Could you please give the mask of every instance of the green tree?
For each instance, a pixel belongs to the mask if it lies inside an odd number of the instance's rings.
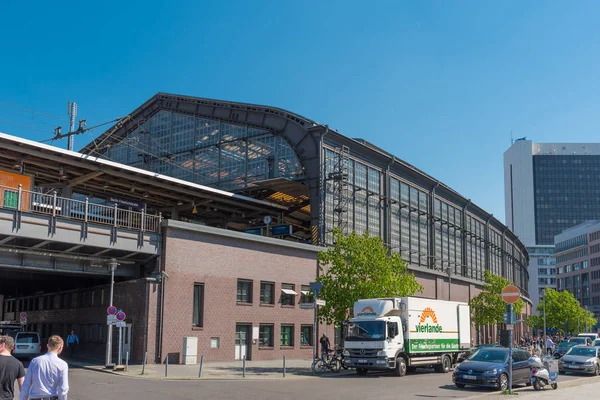
[[[470,300],[469,304],[471,311],[471,321],[477,328],[487,325],[498,325],[504,323],[504,314],[506,311],[506,304],[503,300],[501,294],[503,288],[508,285],[512,285],[512,283],[502,276],[492,275],[489,271],[485,271],[484,277],[485,281],[483,289],[477,296]],[[524,303],[521,298],[513,305],[513,311],[518,315],[522,313],[524,308]]]
[[[597,323],[593,313],[583,308],[573,294],[567,291],[559,291],[549,288],[545,290],[545,300],[541,302],[536,309],[538,315],[531,316],[527,321],[528,325],[537,329],[543,329],[544,302],[545,303],[546,321],[546,328],[553,329],[564,332],[578,333],[583,331],[586,326],[589,330]]]
[[[360,235],[354,232],[346,237],[338,230],[333,230],[334,245],[319,253],[318,260],[320,275],[316,280],[324,284],[318,297],[326,301],[326,305],[319,308],[319,319],[324,322],[338,326],[344,321],[351,317],[354,303],[360,299],[409,296],[422,291],[422,287],[416,280],[415,276],[408,271],[407,264],[401,258],[399,254],[391,253],[380,238],[366,233]]]

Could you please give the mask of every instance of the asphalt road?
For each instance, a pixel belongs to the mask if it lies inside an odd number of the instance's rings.
[[[372,374],[362,377],[354,375],[255,380],[220,380],[160,381],[143,378],[127,377],[80,369],[71,369],[69,399],[86,400],[122,399],[129,400],[170,400],[208,398],[218,400],[304,400],[312,398],[323,399],[341,399],[348,400],[374,398],[380,400],[395,399],[420,399],[435,398],[458,399],[491,392],[492,390],[477,388],[458,389],[453,385],[450,374],[442,374],[422,371],[402,378],[384,374]],[[558,381],[577,379],[581,376],[561,375]]]

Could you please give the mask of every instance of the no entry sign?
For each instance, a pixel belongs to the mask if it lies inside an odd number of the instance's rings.
[[[509,285],[505,287],[504,287],[501,294],[503,301],[509,304],[513,304],[517,302],[519,299],[521,294],[519,289],[515,286],[513,285]]]

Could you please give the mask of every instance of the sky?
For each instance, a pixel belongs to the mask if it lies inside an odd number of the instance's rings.
[[[0,132],[35,140],[49,139],[56,125],[68,130],[67,101],[78,103],[78,118],[94,126],[126,115],[158,92],[162,92],[267,105],[286,109],[336,129],[349,137],[363,138],[430,174],[504,221],[503,154],[514,138],[526,137],[537,142],[597,142],[600,122],[600,3],[592,1],[372,1],[230,1],[215,2],[182,0],[175,2],[149,0],[118,2],[5,2],[0,8]],[[91,141],[89,134],[75,137],[76,150]],[[90,133],[96,137],[104,131],[98,128]],[[53,144],[66,148],[66,139]]]

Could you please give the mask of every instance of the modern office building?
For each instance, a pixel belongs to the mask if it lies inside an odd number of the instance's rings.
[[[594,220],[576,225],[555,236],[555,251],[557,274],[557,290],[566,290],[572,293],[582,306],[593,312],[597,319],[600,314],[600,221]]]
[[[481,292],[485,270],[506,277],[521,289],[527,304],[524,317],[532,313],[527,291],[528,255],[525,246],[507,226],[442,182],[362,139],[353,139],[305,117],[278,108],[159,93],[77,153],[0,134],[0,169],[11,173],[0,189],[7,201],[0,202],[0,273],[0,295],[5,295],[3,312],[10,320],[26,311],[29,325],[43,333],[65,331],[74,326],[101,351],[107,301],[107,267],[113,257],[119,265],[115,299],[127,310],[129,346],[134,359],[140,360],[147,350],[150,361],[182,361],[182,338],[197,338],[199,354],[210,360],[254,359],[312,358],[312,311],[299,305],[312,302],[307,286],[320,274],[316,264],[317,253],[332,242],[332,229],[378,235],[394,252],[400,252],[424,290],[417,296],[466,302]],[[25,175],[31,177],[25,191],[17,189],[14,183]],[[486,326],[479,337],[496,337],[495,329]],[[523,324],[514,327],[517,336],[523,333]]]
[[[529,275],[529,292],[535,308],[545,287],[555,287],[555,274],[554,259],[550,250],[554,245],[554,237],[566,229],[588,220],[600,218],[600,143],[534,143],[529,140],[521,139],[516,141],[504,154],[505,210],[505,218],[507,225],[527,247],[530,254]]]

